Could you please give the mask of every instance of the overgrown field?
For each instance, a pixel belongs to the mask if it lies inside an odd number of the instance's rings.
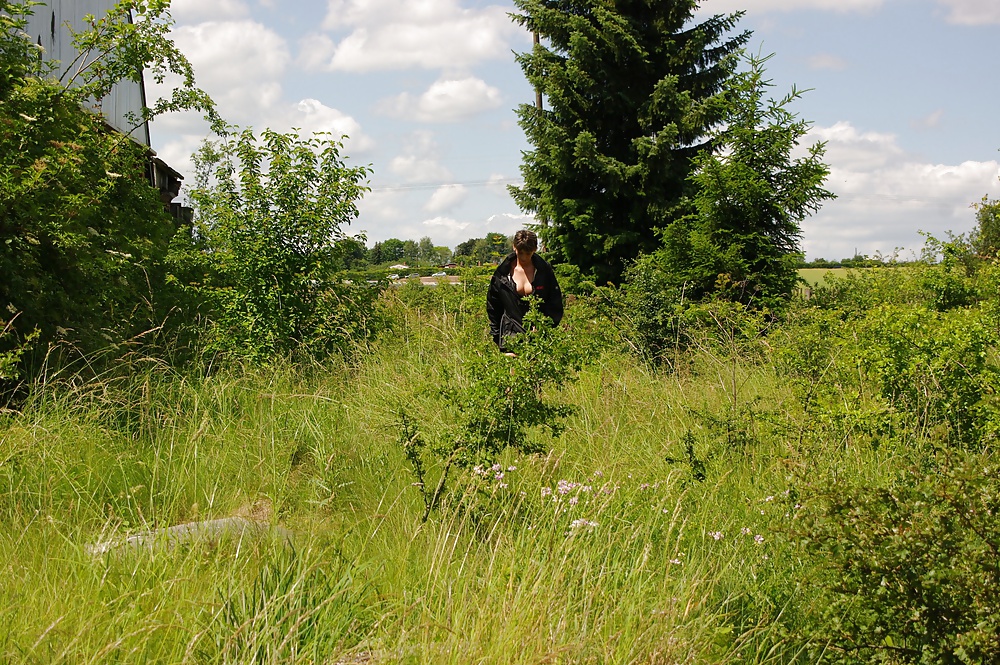
[[[998,474],[991,450],[1000,420],[996,355],[998,290],[990,269],[973,279],[948,266],[875,270],[830,283],[777,319],[725,303],[708,303],[676,320],[675,346],[655,359],[635,347],[633,332],[606,291],[572,301],[561,329],[547,333],[549,357],[571,350],[570,377],[544,385],[540,398],[556,430],[532,426],[498,454],[456,457],[436,506],[427,503],[450,453],[444,442],[471,440],[480,392],[488,409],[518,406],[517,387],[536,381],[530,343],[518,360],[499,356],[486,335],[480,287],[405,288],[382,295],[392,331],[343,362],[187,375],[141,360],[99,381],[75,382],[69,374],[40,380],[23,406],[0,416],[0,661],[16,663],[639,663],[989,662],[998,654]],[[239,537],[115,549],[96,555],[87,547],[158,527],[231,516],[267,520],[294,533],[291,546],[281,537]]]

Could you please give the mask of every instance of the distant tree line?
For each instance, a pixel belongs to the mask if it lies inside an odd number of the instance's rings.
[[[338,252],[344,269],[349,270],[382,267],[397,263],[413,266],[441,266],[453,262],[463,266],[491,264],[498,263],[511,252],[512,237],[496,232],[490,232],[481,238],[471,238],[458,244],[453,251],[448,247],[435,245],[430,237],[422,237],[417,241],[392,238],[376,242],[368,249],[361,237],[349,237],[337,242]]]

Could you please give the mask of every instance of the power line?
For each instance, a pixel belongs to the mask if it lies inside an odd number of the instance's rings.
[[[449,187],[464,186],[473,187],[503,184],[523,184],[519,179],[509,178],[478,181],[471,181],[444,183],[407,185],[392,185],[384,187],[372,187],[371,192],[417,191],[422,190],[437,189],[443,187]]]

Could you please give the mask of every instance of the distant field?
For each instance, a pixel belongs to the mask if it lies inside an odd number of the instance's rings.
[[[845,268],[808,268],[798,270],[799,276],[803,278],[811,287],[815,287],[824,285],[826,280],[827,275],[831,274],[836,277],[844,277],[853,269]]]

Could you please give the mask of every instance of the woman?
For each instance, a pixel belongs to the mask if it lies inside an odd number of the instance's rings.
[[[497,268],[492,277],[487,297],[487,312],[489,317],[491,335],[501,351],[506,353],[505,343],[506,339],[523,331],[522,320],[530,308],[527,296],[533,295],[540,299],[539,310],[557,325],[563,316],[563,303],[561,291],[552,268],[549,263],[537,255],[537,235],[529,230],[520,230],[513,236],[513,251]]]

